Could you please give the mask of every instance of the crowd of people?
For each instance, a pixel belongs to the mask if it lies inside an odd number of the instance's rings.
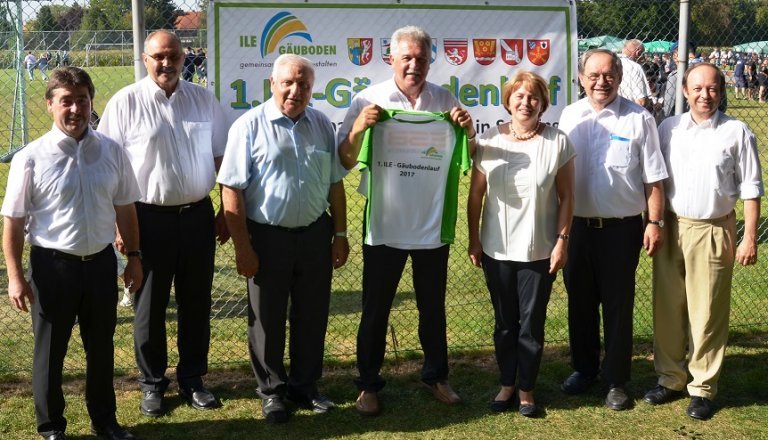
[[[542,358],[546,310],[555,277],[562,270],[568,297],[568,322],[572,372],[560,385],[565,394],[580,395],[602,381],[606,408],[628,411],[634,402],[626,386],[631,379],[635,274],[641,251],[653,259],[654,366],[659,380],[642,399],[655,406],[689,395],[688,417],[705,420],[713,416],[726,344],[733,265],[754,265],[757,260],[757,226],[764,189],[755,136],[746,125],[719,110],[727,81],[720,67],[702,60],[681,73],[688,111],[657,122],[645,72],[637,62],[644,54],[642,42],[630,40],[621,56],[602,49],[590,49],[579,58],[579,79],[586,95],[563,110],[557,128],[540,122],[550,103],[547,82],[535,73],[517,69],[502,87],[502,101],[511,118],[479,134],[469,113],[447,89],[428,81],[432,40],[424,29],[407,25],[392,34],[390,58],[393,77],[357,93],[337,134],[327,116],[310,105],[315,76],[312,61],[290,53],[276,58],[270,78],[272,98],[241,115],[230,128],[213,93],[183,80],[190,67],[178,36],[164,29],[147,35],[143,60],[149,76],[122,89],[110,99],[96,131],[90,125],[95,88],[87,72],[70,66],[53,71],[44,96],[55,126],[13,157],[2,209],[10,301],[19,311],[31,311],[34,335],[33,390],[38,434],[51,440],[66,439],[62,370],[73,325],[79,324],[86,355],[86,403],[93,433],[111,439],[135,439],[117,420],[113,376],[117,294],[115,249],[127,257],[123,283],[135,296],[134,345],[142,395],[137,409],[148,418],[165,415],[169,387],[166,316],[172,285],[177,305],[179,361],[175,371],[179,395],[197,410],[214,410],[222,404],[202,380],[207,373],[215,247],[232,239],[237,270],[248,298],[248,352],[265,421],[286,424],[293,406],[325,414],[337,405],[320,391],[333,271],[346,263],[349,253],[344,176],[355,166],[364,170],[359,190],[365,197],[361,316],[357,336],[356,410],[363,416],[380,415],[386,379],[381,375],[390,310],[406,263],[410,257],[419,318],[418,332],[424,356],[420,382],[438,401],[451,406],[464,400],[450,384],[445,305],[449,249],[455,238],[459,176],[472,169],[467,211],[470,262],[483,270],[494,313],[493,337],[500,389],[488,405],[493,413],[515,410],[527,418],[543,415],[533,395]],[[738,242],[734,207],[743,200],[744,234]],[[29,279],[25,275],[22,258],[25,241],[31,245]],[[216,211],[208,194],[219,184],[222,203]],[[287,330],[290,338],[289,363],[283,363]]]

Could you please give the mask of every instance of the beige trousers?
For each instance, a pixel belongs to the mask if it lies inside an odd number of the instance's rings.
[[[686,362],[693,379],[687,386],[689,395],[713,399],[717,392],[717,384],[723,363],[729,328],[730,296],[736,245],[735,216],[733,212],[725,217],[711,220],[686,219],[668,211],[665,219],[667,227],[664,245],[653,261],[654,365],[661,385],[672,390],[682,390],[687,382]]]

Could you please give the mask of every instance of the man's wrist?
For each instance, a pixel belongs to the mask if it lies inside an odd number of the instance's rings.
[[[344,231],[338,231],[334,233],[334,238],[344,238],[346,239],[348,237],[347,230],[342,230]]]
[[[142,254],[141,250],[134,250],[126,252],[126,257],[129,258],[138,258],[140,261],[142,258]]]

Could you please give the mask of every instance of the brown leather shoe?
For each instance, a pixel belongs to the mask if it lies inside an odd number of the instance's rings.
[[[359,414],[366,416],[377,416],[380,412],[380,407],[377,392],[373,391],[367,391],[363,390],[360,394],[356,401],[355,406]]]
[[[447,382],[440,382],[433,384],[428,384],[422,381],[422,384],[430,390],[434,394],[435,398],[442,402],[450,405],[460,403],[462,400]]]

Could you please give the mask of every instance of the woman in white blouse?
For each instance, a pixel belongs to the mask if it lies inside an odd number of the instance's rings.
[[[514,405],[516,385],[520,403],[519,412],[528,418],[539,415],[533,393],[542,355],[546,309],[556,274],[566,263],[568,238],[573,214],[574,148],[563,132],[540,122],[540,116],[547,109],[549,93],[545,81],[536,74],[520,70],[502,87],[502,99],[505,107],[512,116],[511,120],[488,130],[473,141],[477,143],[468,204],[469,258],[474,265],[483,268],[495,315],[494,341],[497,361],[500,371],[501,389],[491,403],[491,410],[495,412],[507,411]]]

